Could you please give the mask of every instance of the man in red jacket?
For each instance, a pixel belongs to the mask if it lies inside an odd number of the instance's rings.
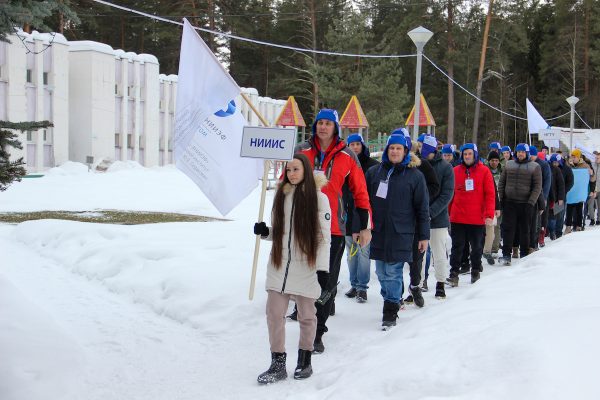
[[[449,213],[451,225],[450,232],[452,240],[452,246],[450,258],[450,277],[446,280],[452,286],[458,286],[459,272],[464,248],[467,242],[470,246],[471,274],[471,283],[475,283],[479,279],[482,268],[481,261],[485,235],[485,226],[493,224],[496,196],[493,178],[489,169],[479,160],[477,146],[468,142],[461,147],[461,164],[454,167],[454,196],[449,206]]]
[[[330,314],[336,292],[341,262],[345,244],[345,233],[346,213],[342,196],[342,187],[346,181],[354,200],[355,208],[360,220],[359,242],[362,247],[367,246],[371,240],[371,209],[364,175],[357,157],[341,138],[337,111],[329,109],[322,109],[316,116],[312,129],[313,135],[308,141],[297,146],[294,152],[304,154],[308,157],[315,172],[325,174],[329,182],[321,190],[328,197],[331,209],[331,242],[329,274],[318,272],[319,280],[323,293],[321,297],[317,302],[317,331],[314,344],[314,353],[320,354],[324,351],[322,336],[327,331],[326,322]]]

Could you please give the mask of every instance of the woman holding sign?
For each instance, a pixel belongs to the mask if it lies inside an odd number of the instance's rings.
[[[273,242],[267,271],[266,288],[268,295],[266,310],[272,360],[270,368],[258,377],[258,382],[264,384],[275,382],[287,378],[285,343],[285,315],[290,299],[295,300],[298,310],[298,321],[300,325],[300,335],[297,367],[294,374],[294,379],[305,379],[312,375],[311,356],[317,323],[315,301],[321,294],[321,281],[328,278],[330,242],[330,229],[331,211],[327,196],[319,190],[328,182],[322,174],[314,176],[307,157],[301,154],[296,154],[293,160],[287,163],[282,181],[279,186],[274,199],[272,213],[272,227],[267,227],[264,222],[254,224],[254,233],[262,238]]]

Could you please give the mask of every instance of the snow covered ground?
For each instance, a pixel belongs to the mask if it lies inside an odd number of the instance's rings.
[[[252,226],[258,214],[259,193],[258,189],[221,222],[183,223],[125,226],[44,220],[0,227],[0,400],[269,399],[385,399],[597,399],[597,361],[600,357],[600,300],[595,283],[600,280],[597,256],[600,228],[569,235],[511,267],[486,266],[481,280],[472,286],[463,278],[458,288],[447,289],[447,301],[435,300],[432,292],[425,293],[426,305],[422,310],[412,306],[401,312],[397,327],[385,333],[379,330],[382,304],[377,279],[373,271],[368,303],[359,304],[341,295],[349,288],[347,269],[344,260],[335,316],[329,319],[330,332],[323,337],[327,352],[313,357],[314,376],[305,381],[289,380],[265,387],[258,386],[255,377],[269,366],[270,358],[264,310],[266,295],[263,288],[269,244],[262,242],[254,301],[247,301],[254,244]],[[171,167],[148,169],[121,165],[104,174],[90,174],[81,166],[70,164],[39,179],[26,179],[0,194],[0,212],[10,211],[114,209],[181,212],[211,216],[220,215],[188,178]],[[287,325],[288,372],[292,372],[296,362],[298,326],[290,321]],[[273,198],[269,192],[267,211]]]

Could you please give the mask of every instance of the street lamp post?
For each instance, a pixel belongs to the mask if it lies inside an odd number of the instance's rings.
[[[414,122],[412,139],[416,140],[418,136],[420,112],[420,92],[421,78],[422,58],[422,54],[424,46],[434,34],[434,33],[421,26],[420,26],[407,33],[417,48],[416,80],[415,87],[415,109],[413,123]]]
[[[575,106],[579,100],[578,98],[574,96],[571,96],[565,100],[569,103],[569,104],[571,108],[570,119],[570,150],[569,148],[570,154],[573,150],[573,138],[574,124]]]

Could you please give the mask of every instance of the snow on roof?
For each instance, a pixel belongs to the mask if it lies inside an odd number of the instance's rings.
[[[92,41],[70,41],[69,44],[69,52],[86,51],[95,51],[111,55],[115,55],[115,50],[110,46],[106,44],[98,42]]]

